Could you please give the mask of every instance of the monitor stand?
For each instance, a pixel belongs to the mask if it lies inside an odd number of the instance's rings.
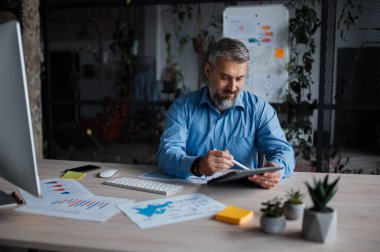
[[[17,206],[18,204],[15,198],[10,195],[9,195],[2,191],[0,191],[0,209],[4,208],[13,207]]]

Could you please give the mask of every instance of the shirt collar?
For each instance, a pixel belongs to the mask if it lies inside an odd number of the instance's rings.
[[[209,106],[210,107],[216,109],[216,108],[212,101],[210,97],[209,89],[207,85],[206,86],[201,89],[203,89],[201,92],[201,97],[199,105],[208,104]],[[243,101],[243,92],[245,91],[241,91],[238,96],[235,102],[235,106],[232,108],[238,107],[244,110]]]

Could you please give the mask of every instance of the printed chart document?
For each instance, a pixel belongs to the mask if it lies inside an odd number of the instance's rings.
[[[56,178],[52,178],[50,179],[46,179],[40,180],[41,192],[43,196],[41,199],[32,195],[20,188],[19,189],[20,193],[25,200],[27,204],[38,203],[45,201],[56,200],[57,198],[66,197],[94,196],[92,192],[91,192],[76,180],[67,180]]]
[[[26,201],[27,205],[17,208],[16,211],[59,217],[100,222],[104,222],[120,211],[115,205],[132,203],[133,200],[109,197],[96,196],[87,189],[76,180],[66,180],[55,178],[52,179],[48,179],[40,180],[42,194],[42,198],[38,198],[30,194],[19,188],[19,191]]]
[[[58,198],[55,200],[48,200],[38,203],[34,203],[23,206],[16,209],[18,211],[51,216],[83,220],[98,222],[104,222],[120,211],[115,205],[122,204],[126,204],[134,202],[131,200],[118,198],[97,196],[81,196],[83,197],[63,198]]]
[[[118,207],[142,229],[148,228],[190,220],[203,217],[207,217],[215,215],[218,212],[226,207],[225,205],[213,199],[202,194],[198,193],[199,194],[192,194],[184,195],[168,198],[146,201],[118,205]]]
[[[199,177],[195,176],[191,176],[185,179],[181,178],[177,178],[166,175],[161,172],[157,169],[156,169],[143,174],[138,177],[149,179],[165,180],[174,181],[184,182],[188,183],[199,184],[207,184],[207,181],[212,179],[221,175],[223,173],[215,173],[214,175],[210,176],[205,176]]]

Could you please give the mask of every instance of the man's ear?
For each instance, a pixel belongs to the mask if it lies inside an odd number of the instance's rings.
[[[204,67],[206,77],[208,78],[206,79],[210,79],[211,71],[212,71],[212,67],[210,63],[208,61],[205,65],[205,69]]]

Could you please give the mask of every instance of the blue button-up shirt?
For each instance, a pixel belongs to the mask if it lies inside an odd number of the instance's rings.
[[[211,100],[208,87],[204,87],[199,90],[190,93],[175,100],[168,111],[157,155],[157,163],[162,172],[172,176],[184,178],[193,175],[190,170],[192,163],[197,157],[206,155],[209,150],[227,150],[233,155],[234,159],[248,167],[258,167],[258,152],[265,154],[265,160],[274,162],[284,167],[281,174],[285,177],[292,175],[295,164],[294,150],[286,140],[285,135],[281,127],[275,111],[267,102],[257,96],[246,91],[240,91],[234,106],[220,113]]]

